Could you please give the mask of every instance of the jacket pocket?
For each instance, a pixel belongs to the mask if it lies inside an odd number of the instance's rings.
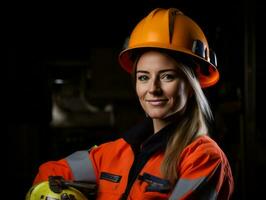
[[[142,174],[144,175],[139,175],[138,179],[147,183],[148,184],[145,191],[148,192],[153,192],[166,193],[166,194],[170,192],[171,190],[171,185],[169,181],[165,179],[160,178],[147,173]]]

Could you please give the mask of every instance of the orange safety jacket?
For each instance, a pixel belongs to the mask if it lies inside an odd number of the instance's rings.
[[[174,125],[170,125],[164,128],[154,135],[151,120],[146,120],[144,123],[131,129],[124,137],[111,142],[105,143],[93,148],[88,151],[78,151],[65,158],[58,161],[50,161],[43,164],[39,167],[39,172],[35,178],[34,184],[47,180],[50,175],[60,175],[69,180],[86,181],[96,182],[98,186],[97,199],[102,200],[116,200],[120,199],[135,200],[154,199],[158,200],[163,199],[177,200],[204,199],[212,200],[217,199],[225,200],[230,198],[232,194],[234,184],[230,166],[226,156],[216,143],[209,136],[200,136],[185,148],[181,154],[181,158],[180,165],[178,169],[179,175],[179,179],[173,187],[168,180],[164,179],[160,171],[160,167],[164,157],[164,150]]]

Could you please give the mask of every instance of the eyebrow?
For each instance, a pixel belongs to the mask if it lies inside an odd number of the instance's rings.
[[[169,72],[170,71],[177,72],[177,70],[175,69],[163,69],[165,70],[160,70],[159,73]],[[150,71],[141,70],[137,70],[136,73],[144,73],[148,74],[149,72]]]

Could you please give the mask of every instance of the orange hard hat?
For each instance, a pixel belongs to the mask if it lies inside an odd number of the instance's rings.
[[[216,67],[217,65],[216,56],[214,52],[209,49],[208,42],[202,30],[193,20],[182,13],[182,12],[175,8],[166,9],[158,8],[151,12],[136,25],[130,36],[127,47],[119,55],[119,62],[126,71],[131,73],[134,61],[132,55],[136,50],[146,48],[153,48],[166,49],[177,54],[175,55],[190,57],[197,63],[199,67],[195,71],[197,77],[200,83],[201,87],[205,88],[214,85],[219,79],[219,73]]]

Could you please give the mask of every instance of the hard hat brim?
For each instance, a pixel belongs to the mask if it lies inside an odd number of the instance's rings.
[[[152,45],[148,48],[146,43],[145,46],[140,46],[124,49],[119,55],[119,63],[123,69],[129,73],[132,73],[134,62],[132,59],[132,53],[143,48],[162,49],[176,53],[176,56],[183,57],[192,58],[195,62],[199,64],[199,66],[203,68],[208,69],[209,75],[203,75],[203,74],[199,72],[194,72],[197,74],[200,84],[202,88],[210,87],[218,82],[220,76],[216,66],[210,62],[207,61],[203,58],[192,53],[193,52],[188,51],[185,49],[181,49],[179,48],[178,52],[176,49],[172,49],[168,47],[167,48],[163,48],[160,46]]]

